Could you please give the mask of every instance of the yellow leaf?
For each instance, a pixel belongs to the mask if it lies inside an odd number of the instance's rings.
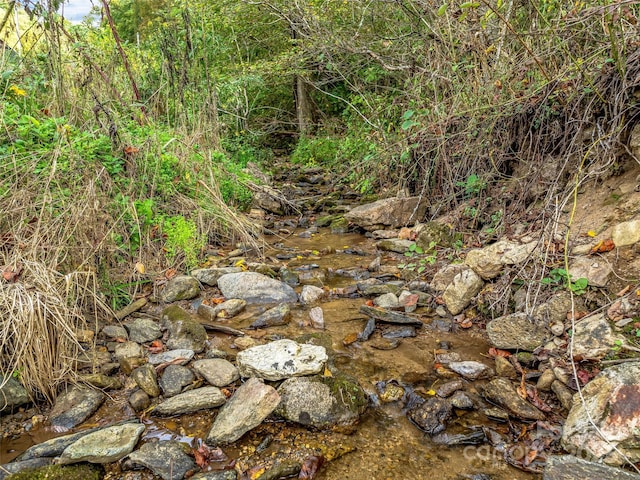
[[[20,88],[15,85],[11,85],[9,88],[10,93],[14,95],[15,96],[26,96],[26,91]]]
[[[136,272],[140,274],[144,274],[145,272],[145,268],[144,264],[140,262],[136,262],[135,267]]]
[[[237,260],[234,264],[235,267],[241,267],[245,264],[245,260],[243,259]]]
[[[436,395],[436,392],[432,389],[430,389],[425,392],[427,395],[434,396]]]
[[[266,470],[266,468],[262,467],[261,468],[253,472],[252,473],[250,477],[251,480],[255,480],[259,478]]]
[[[593,230],[589,230],[587,233],[588,236],[590,237],[594,237],[596,236],[596,232]]]
[[[324,371],[323,376],[326,377],[331,377],[333,376],[331,372],[327,366],[326,365]]]

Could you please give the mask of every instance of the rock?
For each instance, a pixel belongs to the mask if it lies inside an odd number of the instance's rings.
[[[537,389],[541,391],[550,391],[552,383],[556,380],[555,374],[554,374],[553,370],[549,368],[549,369],[545,370],[542,374],[538,379],[536,386]]]
[[[341,216],[331,221],[330,228],[331,233],[336,234],[343,234],[348,232],[349,226],[349,221]]]
[[[27,460],[15,461],[6,464],[0,465],[0,480],[4,480],[6,478],[11,478],[11,475],[27,471],[32,475],[42,467],[53,464],[53,458],[46,457],[44,458],[35,458]]]
[[[82,387],[73,387],[57,397],[54,405],[49,415],[50,424],[54,427],[58,427],[64,429],[71,429],[83,422],[98,409],[105,399],[105,394],[100,391]]]
[[[576,322],[573,337],[573,355],[577,358],[585,360],[599,360],[609,354],[616,345],[616,342],[624,341],[624,338],[614,333],[612,328],[604,313],[586,317]]]
[[[543,473],[543,480],[601,480],[605,479],[610,480],[638,480],[639,476],[637,474],[629,472],[613,467],[588,461],[584,459],[569,455],[548,456]]]
[[[142,348],[139,344],[135,342],[128,341],[126,342],[117,344],[114,351],[114,355],[117,360],[125,358],[132,358],[143,357],[144,354]]]
[[[141,357],[126,357],[119,360],[119,365],[122,372],[128,375],[134,370],[140,366],[146,363],[145,359]]]
[[[495,359],[496,374],[499,376],[511,379],[518,379],[518,375],[513,365],[510,361],[505,358],[501,356],[496,356]]]
[[[339,374],[333,377],[296,377],[285,380],[278,389],[281,399],[280,404],[276,410],[277,414],[290,421],[322,429],[337,427],[350,427],[356,424],[367,405],[367,396],[355,379],[343,374]]]
[[[160,441],[158,442],[147,442],[139,449],[129,455],[129,460],[135,464],[140,465],[147,468],[160,477],[165,480],[180,480],[185,478],[186,473],[196,468],[196,465],[192,458],[185,453],[185,446],[177,441]]]
[[[161,293],[162,300],[166,303],[170,303],[182,300],[187,300],[195,298],[200,295],[200,284],[198,280],[192,276],[178,275],[168,281]]]
[[[582,390],[584,402],[576,395],[563,429],[562,446],[569,452],[591,457],[595,461],[600,461],[613,465],[621,465],[640,461],[640,450],[638,446],[638,432],[640,428],[640,363],[626,363],[607,368],[590,381]],[[623,458],[615,449],[627,456],[628,460]],[[595,427],[591,424],[595,421]]]
[[[440,386],[436,391],[436,395],[440,397],[445,398],[450,396],[457,391],[463,389],[466,383],[461,379],[457,379],[448,382]]]
[[[360,312],[370,317],[382,322],[387,323],[401,324],[422,326],[423,324],[421,320],[415,316],[411,316],[400,313],[372,307],[363,304],[359,309]]]
[[[472,399],[464,392],[460,391],[456,391],[450,398],[451,405],[455,408],[464,410],[468,410],[473,409],[475,405]]]
[[[16,377],[12,377],[7,378],[0,375],[0,412],[13,409],[13,408],[30,402],[31,400],[27,391]]]
[[[399,239],[386,239],[376,242],[376,249],[383,251],[389,251],[402,254],[410,250],[409,249],[415,242],[408,240]]]
[[[370,272],[376,272],[380,271],[381,263],[381,256],[378,255],[375,259],[374,259],[368,264],[367,269]]]
[[[249,327],[254,329],[285,325],[288,324],[291,315],[291,311],[289,305],[285,303],[281,303],[281,304],[266,311],[257,318]]]
[[[207,334],[205,328],[186,311],[176,305],[172,305],[163,310],[161,318],[161,323],[169,331],[169,338],[166,343],[167,347],[171,349],[185,349],[192,350],[197,353],[203,352],[207,338]]]
[[[143,343],[150,342],[162,336],[162,333],[158,324],[152,320],[147,318],[138,318],[125,324],[129,332],[129,340],[138,343]]]
[[[394,350],[400,346],[401,340],[397,339],[376,338],[367,343],[373,348],[379,350],[385,351],[390,350]]]
[[[408,415],[409,419],[428,434],[433,435],[442,432],[446,427],[446,423],[450,418],[452,414],[452,407],[450,402],[445,399],[437,397],[433,397],[424,402],[422,405],[410,411]]]
[[[584,256],[574,259],[569,268],[569,272],[573,281],[582,278],[586,278],[588,282],[588,285],[596,287],[604,287],[607,285],[609,276],[613,270],[611,264],[598,257],[589,257]]]
[[[390,403],[402,400],[406,393],[404,388],[393,381],[379,383],[384,383],[380,392],[379,396],[379,400],[383,403]]]
[[[524,263],[537,246],[537,241],[522,244],[506,240],[501,240],[482,249],[470,250],[467,254],[464,262],[485,280],[490,280],[499,275],[505,265],[515,265]]]
[[[309,315],[311,322],[311,327],[318,329],[325,329],[324,313],[321,307],[314,307],[309,310]]]
[[[439,292],[444,292],[448,286],[452,283],[454,278],[460,273],[469,268],[463,264],[447,264],[438,271],[433,277],[430,286],[435,290]]]
[[[404,290],[403,290],[398,297],[398,301],[401,307],[404,307],[404,312],[409,313],[414,312],[417,308],[418,305],[422,305],[424,300],[430,296],[422,292],[414,293]]]
[[[263,191],[258,191],[253,194],[252,199],[253,200],[252,204],[257,207],[265,211],[279,215],[284,215],[285,212],[282,204],[277,198],[277,196],[273,196]]]
[[[237,315],[244,310],[247,304],[246,300],[240,299],[231,299],[217,305],[217,318],[231,318]]]
[[[440,433],[431,437],[431,441],[437,444],[449,446],[474,445],[480,445],[487,442],[487,440],[483,430],[478,428],[479,429],[468,429],[463,433],[453,434],[445,432]],[[482,474],[478,475],[466,476],[464,478],[472,480],[491,480],[491,477]]]
[[[567,317],[567,313],[571,311],[572,305],[571,295],[565,290],[554,295],[546,302],[536,307],[533,312],[532,316],[534,323],[543,326],[548,326],[566,321]],[[583,310],[579,305],[578,299],[574,296],[574,301],[576,304],[576,311]]]
[[[256,346],[257,344],[256,340],[250,337],[246,336],[234,339],[233,344],[234,347],[241,351]]]
[[[324,289],[311,285],[305,285],[302,289],[300,296],[300,302],[305,305],[311,305],[317,303],[326,297],[327,297],[327,293]]]
[[[141,435],[145,431],[145,426],[137,423],[124,423],[126,424],[108,427],[86,435],[82,437],[70,445],[63,451],[58,460],[61,465],[81,462],[100,463],[106,463],[115,462],[132,452]]]
[[[364,296],[370,296],[381,295],[387,293],[392,293],[397,294],[401,292],[401,287],[397,285],[390,283],[382,283],[377,279],[369,279],[369,280],[357,283],[357,287],[358,291]]]
[[[141,389],[151,397],[158,397],[160,394],[160,389],[157,380],[157,375],[154,367],[150,364],[146,364],[137,368],[132,372],[131,377]]]
[[[380,308],[391,309],[397,309],[400,305],[398,297],[393,293],[386,293],[374,299],[374,304]]]
[[[300,278],[298,273],[288,268],[284,267],[279,271],[280,280],[290,286],[296,286],[300,284]]]
[[[191,477],[190,476],[190,480],[237,480],[237,474],[235,470],[226,470],[222,471],[214,471],[202,473],[197,474]]]
[[[463,311],[480,291],[484,284],[483,280],[471,269],[466,269],[457,274],[445,290],[442,297],[449,311],[452,315],[456,315]]]
[[[226,274],[234,273],[238,273],[242,272],[242,268],[238,267],[224,267],[220,268],[206,268],[193,270],[190,275],[200,282],[206,285],[213,286],[217,286],[217,282],[220,277]]]
[[[573,393],[561,382],[557,380],[554,380],[551,385],[551,390],[555,393],[561,404],[567,411],[571,410],[573,402]]]
[[[151,399],[147,393],[140,389],[137,389],[129,395],[128,401],[131,406],[136,412],[140,412],[147,409],[151,403]]]
[[[239,439],[247,432],[256,427],[275,410],[280,401],[280,397],[275,389],[256,378],[250,378],[237,390],[229,401],[220,411],[206,439],[207,444],[214,446],[231,443]]]
[[[276,381],[295,376],[301,376],[314,374],[322,372],[328,358],[325,347],[306,344],[299,344],[291,340],[283,339],[264,345],[255,346],[239,352],[236,358],[237,365],[242,377],[257,377],[272,381]]]
[[[546,342],[552,335],[550,331],[546,328],[531,322],[525,313],[515,313],[495,319],[488,323],[486,329],[491,344],[497,348],[504,349],[516,349],[528,351],[532,351]]]
[[[189,349],[174,349],[176,350],[171,350],[157,354],[150,354],[148,357],[148,363],[152,365],[159,365],[165,363],[171,363],[175,365],[184,365],[188,363],[193,358],[195,354],[193,350]]]
[[[513,385],[509,380],[502,378],[497,378],[492,380],[482,388],[482,394],[487,400],[508,410],[513,415],[521,419],[530,420],[542,420],[546,417],[542,412],[521,398]]]
[[[179,394],[164,401],[155,407],[153,413],[163,416],[177,415],[194,412],[202,409],[215,408],[225,403],[226,398],[219,388],[210,386],[187,391],[187,392]]]
[[[122,382],[118,378],[105,375],[101,373],[81,375],[79,377],[80,381],[91,385],[101,389],[115,389],[115,390],[123,388]]]
[[[86,435],[99,430],[99,428],[91,428],[75,433],[54,438],[32,446],[27,449],[23,454],[18,457],[19,460],[28,460],[43,457],[55,457],[60,455],[67,447]]]
[[[395,228],[405,226],[410,223],[414,223],[424,217],[427,206],[425,202],[420,202],[420,197],[396,197],[379,200],[369,204],[361,205],[352,209],[344,215],[345,219],[352,223],[369,231],[387,228]]]
[[[117,325],[109,325],[102,328],[102,333],[109,339],[114,340],[118,338],[128,340],[128,335],[127,330],[123,326]]]
[[[171,397],[179,394],[185,386],[189,385],[194,382],[195,377],[193,373],[189,368],[179,365],[172,364],[165,368],[159,381],[159,385],[162,390],[165,397]]]
[[[299,297],[289,285],[261,274],[253,272],[241,272],[224,275],[218,279],[218,285],[223,295],[227,298],[238,298],[243,299],[252,304],[279,303],[296,303]]]
[[[381,335],[384,338],[390,339],[397,338],[409,338],[417,336],[415,326],[398,326],[392,325],[385,328]]]
[[[204,377],[209,384],[218,387],[224,387],[240,378],[238,370],[233,364],[226,360],[218,358],[216,359],[208,359],[198,360],[193,363],[192,367],[194,371]]]
[[[630,220],[632,221],[623,222],[614,226],[611,233],[613,241],[616,247],[621,247],[634,244],[640,241],[640,220]]]
[[[468,380],[476,380],[482,378],[488,378],[494,374],[493,370],[489,367],[482,363],[474,361],[463,361],[459,362],[451,362],[446,366],[450,369]]]

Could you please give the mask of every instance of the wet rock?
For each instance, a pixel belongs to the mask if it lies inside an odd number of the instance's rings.
[[[200,284],[198,280],[192,276],[178,275],[168,281],[161,293],[161,297],[164,302],[167,303],[175,302],[181,300],[187,300],[195,298],[200,295]]]
[[[123,384],[118,378],[105,375],[101,373],[97,373],[93,374],[79,375],[79,380],[83,382],[91,385],[101,389],[113,389],[115,390],[123,388]]]
[[[114,351],[114,355],[117,360],[125,358],[131,358],[142,357],[144,354],[142,348],[139,344],[135,342],[128,341],[126,342],[117,344]]]
[[[556,380],[555,374],[554,374],[553,370],[549,368],[549,369],[545,370],[539,378],[537,382],[536,387],[539,391],[550,391],[552,383]]]
[[[309,315],[311,322],[311,326],[317,329],[321,329],[321,330],[325,328],[324,313],[321,307],[314,307],[309,310]]]
[[[525,262],[529,256],[535,249],[537,245],[536,241],[524,244],[514,242],[506,240],[501,240],[482,249],[475,249],[468,252],[464,262],[485,280],[490,280],[499,275],[505,265],[516,265]]]
[[[584,459],[569,455],[554,456],[548,456],[543,474],[543,480],[573,480],[577,479],[584,480],[638,480],[639,476],[637,474],[629,472],[613,467],[588,461]]]
[[[226,274],[218,279],[218,285],[223,295],[227,298],[238,298],[246,300],[249,304],[282,303],[296,303],[298,299],[297,295],[293,289],[288,285],[284,283],[255,272],[239,272],[241,273]]]
[[[440,433],[431,437],[431,441],[437,444],[449,446],[472,445],[479,445],[486,442],[486,437],[482,429],[466,429],[465,433],[457,433],[457,434],[445,432]]]
[[[449,369],[457,373],[466,379],[471,380],[476,380],[482,378],[487,378],[493,375],[494,373],[492,369],[486,365],[482,363],[474,361],[463,361],[459,362],[451,362],[447,365]]]
[[[154,367],[150,364],[146,364],[140,367],[139,367],[132,372],[131,377],[141,389],[147,393],[151,397],[156,397],[160,395],[160,391],[157,379],[157,375]]]
[[[148,408],[151,403],[151,399],[147,393],[140,389],[137,389],[131,393],[128,398],[128,401],[131,406],[136,412],[140,412]]]
[[[407,315],[397,312],[371,307],[363,304],[359,309],[360,312],[370,317],[382,322],[399,324],[416,325],[421,326],[423,322],[416,317]]]
[[[226,398],[219,388],[211,386],[188,391],[177,395],[157,405],[152,412],[158,415],[165,416],[176,415],[194,412],[202,409],[215,408],[225,403]]]
[[[222,359],[204,359],[195,361],[192,366],[195,372],[204,377],[209,384],[218,387],[223,387],[239,379],[239,374],[238,370],[233,364],[226,360]]]
[[[464,392],[460,391],[456,391],[450,398],[451,405],[455,408],[464,410],[468,410],[473,409],[475,405],[472,399]]]
[[[455,240],[455,235],[453,229],[447,225],[436,221],[432,221],[421,224],[417,227],[417,233],[416,244],[422,248],[425,252],[431,249],[435,245],[442,248],[448,248],[452,246]]]
[[[281,399],[280,404],[276,410],[277,414],[290,421],[304,425],[318,428],[349,427],[355,425],[366,408],[367,404],[367,397],[355,378],[340,374],[333,377],[296,377],[285,380],[278,389]]]
[[[495,319],[488,323],[486,329],[491,344],[497,348],[504,349],[517,349],[531,351],[544,344],[552,335],[548,329],[529,320],[526,314],[522,313],[515,313]]]
[[[185,478],[186,473],[196,468],[196,465],[192,458],[186,454],[183,444],[176,441],[147,442],[139,449],[129,455],[129,461],[133,463],[147,468],[164,480],[180,480]]]
[[[396,239],[387,239],[376,242],[376,249],[383,251],[388,251],[402,254],[410,250],[409,249],[414,243],[413,241],[394,238]]]
[[[264,312],[251,324],[249,328],[256,329],[261,328],[265,328],[284,325],[288,324],[291,316],[291,310],[288,304],[283,303]]]
[[[280,397],[275,389],[256,378],[250,378],[237,390],[229,401],[220,411],[206,439],[207,444],[214,446],[231,443],[239,439],[247,432],[256,427],[275,410],[280,401]]]
[[[450,402],[446,399],[434,397],[429,399],[417,408],[409,412],[408,416],[416,425],[427,433],[433,435],[441,432],[446,429],[446,424],[452,414],[452,407]]]
[[[134,370],[140,366],[145,364],[146,360],[142,357],[127,357],[119,359],[119,363],[121,371],[128,375]]]
[[[190,477],[190,480],[237,480],[237,474],[235,470],[226,470],[224,471],[216,471],[206,472],[200,473]]]
[[[611,233],[613,241],[616,247],[621,247],[634,244],[640,241],[640,220],[630,220],[632,221],[623,222],[614,226]]]
[[[195,354],[193,350],[189,349],[174,349],[176,350],[171,350],[157,354],[150,354],[148,357],[148,363],[154,365],[159,365],[165,363],[171,363],[177,365],[184,365],[188,363],[193,358]]]
[[[417,336],[415,327],[411,326],[388,326],[381,334],[383,338],[391,339],[396,338],[409,338]]]
[[[176,305],[172,305],[163,310],[161,323],[169,331],[169,338],[166,343],[167,347],[171,349],[185,349],[192,350],[197,353],[203,352],[207,338],[207,334],[205,328],[186,311]]]
[[[374,304],[380,308],[391,309],[397,309],[400,305],[398,297],[393,293],[386,293],[381,295],[374,299]]]
[[[483,280],[471,269],[466,269],[457,274],[446,288],[442,296],[446,306],[452,315],[456,315],[463,311],[480,291],[484,284]]]
[[[86,435],[82,437],[70,445],[63,451],[58,460],[61,465],[81,462],[100,463],[108,463],[117,461],[132,452],[140,437],[145,429],[145,425],[130,423],[108,427]]]
[[[159,381],[160,388],[161,388],[165,397],[171,397],[181,393],[184,387],[191,384],[194,381],[195,377],[193,373],[189,368],[179,365],[170,365],[165,368]]]
[[[510,361],[505,358],[501,356],[497,356],[495,359],[496,374],[499,376],[504,377],[511,379],[517,379],[518,375],[513,365]]]
[[[561,404],[567,411],[571,410],[573,403],[573,392],[566,387],[563,383],[557,380],[554,380],[551,385],[551,390],[555,393]]]
[[[399,347],[401,340],[396,338],[397,339],[375,338],[368,343],[373,348],[379,350],[393,350]]]
[[[219,278],[223,275],[231,273],[237,273],[242,272],[242,268],[238,267],[224,267],[220,268],[206,268],[193,270],[190,275],[200,282],[206,285],[213,286],[217,286],[217,282]]]
[[[129,340],[133,342],[142,343],[149,342],[161,337],[162,333],[158,324],[152,320],[147,318],[138,318],[125,324],[129,332]]]
[[[98,409],[105,399],[105,394],[100,391],[82,387],[72,387],[62,394],[58,396],[52,409],[49,415],[50,424],[54,427],[59,427],[65,429],[71,429],[83,422]]]
[[[349,226],[349,221],[343,217],[338,217],[333,220],[330,225],[330,229],[331,233],[336,234],[343,234],[348,232]]]
[[[86,435],[99,430],[99,428],[92,428],[75,433],[47,440],[39,444],[29,447],[23,454],[18,457],[19,460],[28,460],[43,457],[55,457],[60,455],[67,447]]]
[[[30,470],[36,471],[35,470],[45,466],[49,465],[53,462],[54,458],[32,458],[34,459],[22,460],[0,465],[0,480],[4,480],[6,478],[10,478],[11,475]]]
[[[436,391],[436,395],[440,397],[445,398],[450,396],[457,391],[463,389],[466,383],[461,379],[457,379],[448,382],[440,386]]]
[[[264,345],[255,346],[239,352],[236,358],[237,365],[242,377],[257,377],[272,381],[280,380],[291,377],[315,374],[322,371],[328,358],[325,347],[306,344],[299,344],[291,340],[283,339]]]
[[[384,382],[384,384],[381,388],[379,398],[382,403],[390,403],[402,400],[406,392],[403,387],[394,382]]]
[[[327,292],[321,288],[310,285],[305,285],[302,289],[300,296],[300,303],[307,305],[311,305],[316,303],[320,301],[327,296]]]
[[[509,421],[509,415],[506,411],[501,408],[486,408],[481,411],[484,415],[490,419],[501,422],[505,422]]]
[[[388,293],[392,293],[396,294],[400,292],[401,288],[400,286],[390,283],[382,283],[376,279],[369,279],[375,282],[369,283],[361,282],[357,284],[358,291],[364,296],[371,296],[380,295]]]
[[[420,202],[420,197],[396,197],[379,200],[372,203],[359,206],[352,209],[343,216],[350,222],[369,231],[387,228],[396,228],[401,227],[420,219],[424,216],[427,206],[425,202]]]
[[[284,267],[280,269],[279,275],[281,281],[290,286],[296,286],[300,284],[300,278],[298,273],[288,268]]]
[[[578,358],[586,360],[600,360],[611,352],[616,343],[625,340],[619,335],[615,334],[605,314],[596,314],[582,319],[575,323],[575,327],[573,337],[573,355]]]
[[[587,278],[589,286],[604,287],[607,285],[609,276],[613,270],[611,264],[598,257],[579,257],[574,259],[569,268],[572,279],[574,281],[580,278]]]
[[[492,380],[482,388],[482,394],[487,400],[508,410],[513,415],[521,419],[530,420],[541,420],[545,418],[544,414],[539,410],[521,398],[513,385],[509,380],[502,378],[497,378]]]
[[[640,462],[640,448],[638,448],[638,431],[640,427],[640,363],[626,363],[608,368],[599,374],[582,389],[583,401],[576,397],[563,429],[562,446],[570,453],[579,453],[582,457],[586,453],[595,460],[614,465],[621,465],[627,462],[615,449],[626,455],[631,463]],[[591,424],[595,421],[595,427]]]
[[[29,394],[17,378],[11,377],[7,378],[0,375],[0,412],[6,410],[10,410],[14,408],[27,403],[31,401]]]
[[[357,340],[362,341],[367,341],[373,333],[375,331],[376,323],[375,319],[370,317],[362,331],[363,332],[358,333]]]
[[[441,352],[436,354],[435,361],[444,365],[448,364],[452,362],[458,362],[462,361],[460,354],[456,352]]]
[[[109,325],[102,328],[102,332],[108,339],[113,340],[118,338],[123,339],[128,339],[128,335],[127,331],[123,326],[117,325]]]

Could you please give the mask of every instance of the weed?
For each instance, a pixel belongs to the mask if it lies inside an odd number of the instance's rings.
[[[585,278],[580,278],[574,281],[570,277],[567,271],[562,268],[555,268],[550,271],[548,277],[544,277],[540,282],[544,285],[550,285],[561,286],[570,290],[577,295],[581,295],[585,293],[588,286],[588,280]]]
[[[437,251],[435,250],[436,244],[435,242],[430,242],[427,252],[431,252],[426,254],[423,248],[414,243],[411,244],[407,252],[404,253],[404,256],[412,260],[407,263],[399,263],[398,268],[408,271],[415,271],[419,274],[425,271],[427,265],[433,265],[437,260]]]

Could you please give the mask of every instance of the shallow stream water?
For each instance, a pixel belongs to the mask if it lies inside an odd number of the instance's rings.
[[[342,456],[325,464],[316,478],[325,480],[418,479],[434,478],[446,480],[477,479],[508,480],[535,479],[541,476],[512,468],[503,460],[503,454],[488,445],[449,447],[432,443],[429,437],[407,419],[404,404],[400,401],[385,403],[380,400],[378,382],[392,382],[404,388],[408,392],[420,394],[436,388],[448,380],[437,375],[434,368],[435,351],[445,342],[465,360],[476,360],[493,367],[493,360],[487,356],[489,347],[481,330],[476,327],[445,332],[429,326],[431,318],[424,316],[425,326],[419,329],[416,338],[402,338],[399,346],[391,351],[374,349],[371,342],[355,342],[345,346],[343,339],[362,330],[368,319],[358,309],[368,299],[332,296],[321,304],[327,333],[331,336],[334,353],[332,368],[340,370],[357,378],[372,400],[367,412],[353,433],[335,432],[316,432],[281,422],[267,422],[244,436],[242,440],[224,451],[230,459],[235,458],[251,467],[251,463],[307,450],[311,453],[321,447]],[[323,284],[330,289],[342,288],[357,283],[353,279],[333,274],[336,270],[367,266],[377,256],[372,240],[358,234],[332,234],[323,229],[309,239],[293,235],[286,238],[267,237],[274,247],[266,252],[267,258],[288,252],[294,256],[288,261],[288,268],[307,267],[325,271]],[[205,437],[213,420],[213,413],[200,412],[177,419],[161,419],[152,416],[142,419],[147,425],[146,438],[178,439],[196,446],[196,439]],[[291,338],[315,331],[308,324],[309,308],[297,305],[289,325],[248,332],[252,337],[269,339],[281,336]],[[91,426],[109,424],[134,415],[122,393],[115,393],[87,423]],[[5,463],[32,444],[56,435],[42,427],[36,427],[28,434],[2,444],[0,462]],[[477,411],[459,412],[447,431],[460,427],[480,428],[485,425],[507,434],[510,425],[491,422]],[[246,328],[255,318],[257,311],[255,307],[224,323],[233,328]],[[229,348],[233,339],[226,334],[209,334],[212,344],[233,354],[233,350]],[[383,259],[383,264],[397,265],[399,259],[388,256]],[[473,395],[480,381],[466,390]],[[372,336],[372,340],[380,335],[379,331]]]

